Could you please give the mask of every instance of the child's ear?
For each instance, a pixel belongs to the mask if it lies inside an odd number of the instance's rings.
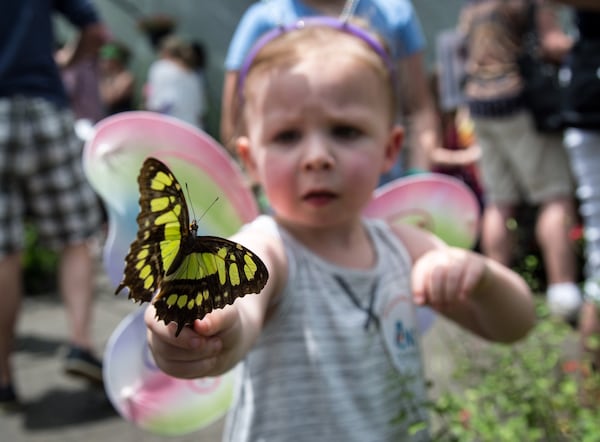
[[[382,173],[388,172],[396,163],[401,150],[404,139],[404,129],[398,125],[394,125],[390,132],[388,140],[385,147],[385,154]]]
[[[253,180],[256,180],[256,164],[251,152],[249,139],[245,136],[237,137],[236,144],[236,149],[240,160],[242,164],[244,169]]]

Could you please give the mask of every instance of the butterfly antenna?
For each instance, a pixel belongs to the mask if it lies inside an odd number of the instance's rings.
[[[202,213],[200,218],[196,218],[193,206],[191,203],[191,198],[189,188],[186,182],[185,184],[186,190],[188,197],[189,202],[190,200],[190,206],[192,214],[192,219],[194,220],[198,220],[198,221],[203,218],[205,214],[209,211],[219,198],[217,196],[213,201]]]
[[[210,210],[217,201],[220,198],[216,197],[210,205],[205,209],[200,218],[201,219],[203,218],[206,213]]]

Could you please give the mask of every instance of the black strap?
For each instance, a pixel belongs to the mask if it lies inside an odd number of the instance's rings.
[[[530,53],[539,55],[540,49],[540,45],[537,27],[537,22],[536,18],[537,10],[537,6],[535,0],[527,0],[527,6],[525,28],[525,33],[523,41],[523,46],[526,51]]]
[[[379,318],[375,314],[373,310],[378,286],[378,280],[375,279],[371,288],[370,293],[369,304],[366,308],[362,306],[357,296],[343,278],[335,274],[334,278],[344,293],[346,293],[355,306],[367,313],[367,318],[364,326],[365,330],[368,330],[372,321],[374,321],[377,329],[381,328]]]

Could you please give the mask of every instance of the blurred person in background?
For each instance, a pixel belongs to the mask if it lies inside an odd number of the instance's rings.
[[[58,65],[61,66],[61,72],[62,78],[70,103],[76,121],[82,120],[86,120],[92,125],[104,117],[104,107],[100,95],[100,69],[98,55],[98,51],[87,54],[74,62],[70,63],[75,47],[76,41],[70,41],[57,51],[55,55],[55,59]]]
[[[171,35],[164,38],[161,42],[157,61],[153,62],[149,69],[146,87],[146,109],[171,116],[203,129],[205,94],[200,78],[195,70],[196,53],[189,42],[176,35]]]
[[[65,371],[98,382],[102,382],[102,364],[94,355],[91,328],[93,301],[94,265],[88,242],[101,226],[101,214],[97,197],[85,179],[82,166],[81,143],[74,131],[74,118],[54,55],[53,12],[62,13],[79,31],[79,38],[70,58],[63,63],[67,67],[96,52],[106,39],[107,33],[93,4],[87,0],[39,0],[34,6],[22,1],[4,2],[0,19],[0,297],[2,304],[0,311],[0,408],[7,409],[17,408],[20,404],[11,361],[19,310],[23,293],[21,253],[24,247],[24,224],[26,219],[32,222],[44,244],[61,252],[58,273],[59,288],[65,304],[69,330],[69,347],[65,362]]]
[[[565,94],[565,106],[563,117],[566,128],[564,140],[566,148],[577,184],[577,193],[580,203],[580,214],[583,222],[585,245],[584,292],[585,302],[581,311],[579,328],[581,333],[583,348],[591,358],[592,363],[596,370],[600,370],[600,173],[600,4],[599,0],[556,0],[562,3],[575,7],[573,20],[577,30],[577,39],[566,60],[566,68],[564,72],[568,81],[563,85]]]
[[[549,308],[552,313],[570,321],[577,317],[583,299],[577,283],[578,272],[576,255],[569,233],[576,219],[573,180],[560,133],[543,133],[536,130],[531,112],[525,106],[523,98],[524,82],[519,70],[518,59],[524,48],[524,41],[529,15],[529,0],[466,0],[460,15],[458,28],[465,40],[466,66],[465,97],[475,129],[476,138],[482,153],[480,168],[485,200],[480,247],[486,255],[506,265],[511,265],[515,248],[513,235],[508,222],[515,217],[517,209],[522,203],[538,207],[535,223],[535,238],[540,248],[548,284],[546,295]],[[545,55],[558,62],[563,59],[570,47],[572,40],[561,30],[554,7],[543,0],[534,0],[537,6],[535,18],[540,44]]]
[[[135,95],[135,79],[133,73],[129,70],[128,66],[131,56],[130,50],[123,43],[116,41],[111,41],[102,46],[100,50],[100,66],[101,70],[100,87],[101,98],[105,109],[105,115],[112,115],[121,112],[130,111],[135,109],[134,101]]]

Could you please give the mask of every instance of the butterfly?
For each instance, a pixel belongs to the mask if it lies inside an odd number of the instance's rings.
[[[261,259],[248,249],[237,243],[223,238],[211,236],[198,236],[198,225],[195,219],[190,224],[188,208],[181,186],[169,168],[156,158],[146,158],[138,175],[140,213],[137,217],[138,231],[125,259],[124,276],[115,293],[120,293],[126,286],[129,290],[129,298],[137,302],[152,302],[156,309],[156,318],[168,324],[172,321],[177,323],[176,337],[186,325],[191,325],[195,319],[201,319],[209,312],[233,303],[236,298],[252,293],[259,293],[268,281],[268,271]]]

